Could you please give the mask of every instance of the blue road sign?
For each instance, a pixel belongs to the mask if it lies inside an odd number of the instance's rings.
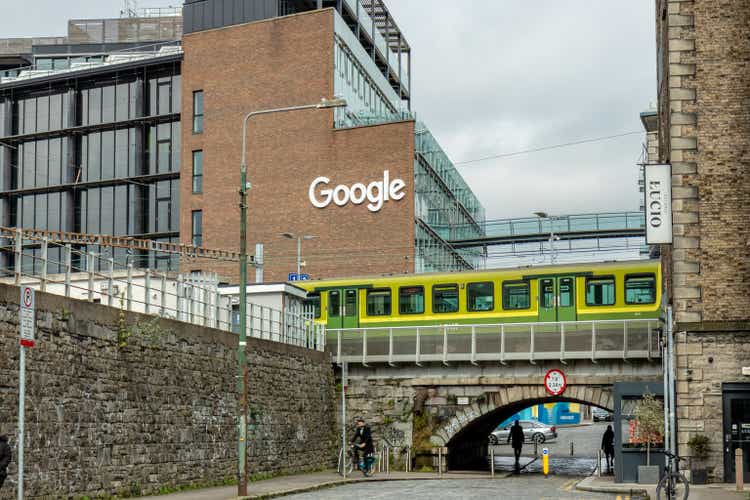
[[[288,273],[288,281],[303,281],[310,280],[310,276],[308,274],[304,274],[304,273],[298,275],[297,273]]]

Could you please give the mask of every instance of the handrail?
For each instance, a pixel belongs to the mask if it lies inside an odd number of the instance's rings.
[[[390,366],[396,366],[400,363],[440,363],[447,366],[456,361],[477,365],[481,362],[498,362],[505,366],[511,361],[524,361],[533,364],[551,359],[566,365],[574,360],[587,360],[592,363],[607,359],[626,361],[630,359],[651,359],[659,357],[659,349],[654,344],[653,330],[660,320],[656,318],[635,318],[552,322],[488,323],[482,324],[445,324],[410,326],[388,326],[327,329],[337,340],[336,345],[328,347],[336,363],[347,361],[368,366],[372,363],[386,363]]]

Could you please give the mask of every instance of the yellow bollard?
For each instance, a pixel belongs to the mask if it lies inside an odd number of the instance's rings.
[[[549,449],[545,447],[542,451],[542,458],[543,472],[545,476],[545,478],[547,478],[549,473]]]

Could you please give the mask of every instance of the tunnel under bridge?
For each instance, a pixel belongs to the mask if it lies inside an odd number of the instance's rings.
[[[458,335],[449,334],[444,327],[436,337],[425,339],[421,331],[412,337],[385,331],[379,338],[360,329],[356,332],[338,331],[338,343],[329,346],[336,362],[348,362],[347,413],[362,415],[371,423],[376,438],[393,449],[412,448],[415,457],[424,456],[423,463],[434,462],[438,447],[446,454],[448,469],[487,469],[488,435],[502,422],[525,408],[539,404],[569,401],[614,411],[613,388],[616,382],[654,382],[662,379],[662,369],[657,320],[623,320],[561,324],[496,325],[495,331],[485,324],[482,330],[468,328]],[[551,396],[544,386],[545,374],[552,369],[562,370],[568,385],[562,394]],[[410,350],[402,349],[405,341]]]

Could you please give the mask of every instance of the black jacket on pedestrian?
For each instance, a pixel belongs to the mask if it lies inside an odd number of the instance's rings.
[[[614,455],[614,433],[610,426],[605,432],[602,439],[601,449],[608,455]]]
[[[372,437],[371,430],[369,426],[365,425],[365,426],[356,428],[355,433],[351,441],[353,443],[358,440],[360,444],[364,443],[366,445],[361,449],[365,454],[369,454],[374,452],[374,447]]]
[[[522,426],[517,423],[511,427],[508,438],[508,442],[511,442],[513,448],[518,449],[522,448],[524,441],[524,435]]]
[[[8,440],[7,436],[0,436],[0,475],[7,475],[7,469],[11,460],[12,456],[11,448],[8,444]]]

